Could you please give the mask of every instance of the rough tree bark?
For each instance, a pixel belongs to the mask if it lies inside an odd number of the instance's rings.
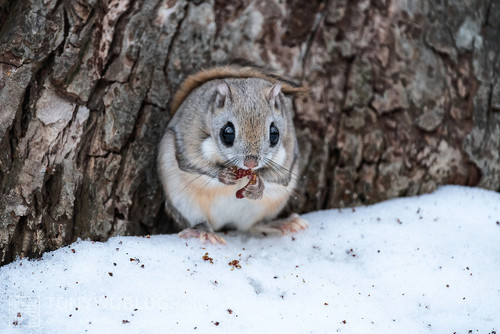
[[[104,240],[113,235],[169,232],[169,218],[163,213],[162,194],[155,168],[156,145],[170,117],[168,103],[178,84],[186,75],[213,64],[242,58],[274,69],[311,87],[311,96],[296,101],[296,120],[303,158],[303,185],[289,207],[298,212],[371,203],[394,197],[430,192],[441,184],[461,184],[500,190],[500,6],[497,0],[456,1],[394,0],[309,0],[223,0],[197,1],[175,0],[22,0],[0,0],[0,263],[6,263],[18,256],[36,256],[81,238]]]

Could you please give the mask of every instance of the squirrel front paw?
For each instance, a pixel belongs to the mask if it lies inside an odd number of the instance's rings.
[[[261,199],[263,195],[263,192],[265,187],[260,177],[255,177],[255,182],[250,182],[243,188],[238,191],[242,193],[238,197],[238,192],[237,193],[237,197],[239,198],[243,198],[243,197],[254,200]]]
[[[234,169],[228,168],[223,168],[218,174],[218,180],[222,183],[228,185],[232,185],[236,184],[237,176],[236,171],[235,173]]]

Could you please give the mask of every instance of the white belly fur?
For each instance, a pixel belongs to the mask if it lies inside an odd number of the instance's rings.
[[[193,226],[203,222],[208,222],[215,231],[230,223],[239,230],[247,230],[260,221],[272,219],[279,213],[286,203],[296,184],[293,180],[287,187],[273,183],[265,183],[263,198],[259,200],[241,199],[236,198],[236,191],[241,188],[248,182],[248,178],[243,178],[235,185],[225,185],[220,182],[205,175],[197,175],[180,170],[176,159],[173,134],[167,133],[163,138],[159,148],[159,171],[164,184],[164,188],[172,204],[185,218]]]

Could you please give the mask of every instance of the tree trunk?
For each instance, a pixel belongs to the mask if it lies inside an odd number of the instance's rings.
[[[475,1],[375,0],[370,1],[234,0],[191,1],[183,0],[84,0],[72,1],[0,0],[0,263],[10,262],[17,256],[37,256],[81,238],[104,240],[115,235],[171,232],[170,218],[164,215],[161,189],[155,167],[157,144],[171,116],[167,103],[184,77],[202,68],[239,57],[272,69],[311,87],[311,97],[295,100],[296,123],[302,154],[302,186],[287,210],[299,212],[372,203],[399,196],[430,192],[441,184],[461,184],[500,190],[500,4],[494,0]]]

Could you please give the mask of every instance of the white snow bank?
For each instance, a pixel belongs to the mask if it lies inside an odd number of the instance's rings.
[[[389,201],[368,207],[317,212],[306,215],[310,228],[293,236],[257,238],[244,235],[226,235],[227,246],[200,245],[199,240],[183,240],[174,235],[143,237],[116,237],[104,243],[82,241],[43,256],[39,261],[20,260],[0,268],[0,333],[187,333],[335,333],[469,333],[493,333],[500,330],[500,193],[448,185],[429,195]],[[237,259],[241,268],[227,265]]]

